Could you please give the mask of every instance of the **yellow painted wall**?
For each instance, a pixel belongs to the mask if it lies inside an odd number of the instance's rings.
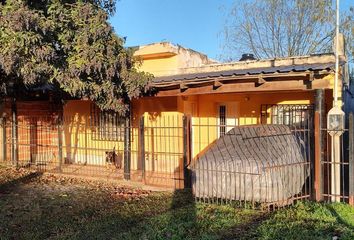
[[[342,80],[339,80],[338,83],[337,93],[338,99],[338,105],[341,106],[343,105],[342,96],[342,90],[343,92],[342,85]],[[332,73],[331,74],[323,78],[325,79],[329,79],[331,88],[332,89],[334,90],[334,83],[335,75],[336,74]],[[333,102],[334,96],[334,91],[330,91],[332,92],[332,96],[328,96],[328,95],[325,97],[329,97]],[[341,78],[341,75],[338,77]]]
[[[131,170],[135,171],[141,169],[141,162],[139,144],[139,123],[141,116],[144,116],[145,133],[145,151],[147,182],[151,184],[173,186],[171,185],[181,184],[184,180],[177,180],[183,177],[182,168],[182,145],[183,141],[182,134],[182,114],[177,112],[177,98],[172,97],[166,98],[147,98],[141,101],[133,102],[133,108],[131,154]],[[91,101],[71,100],[66,103],[63,109],[64,122],[63,141],[63,156],[66,163],[70,163],[101,166],[107,165],[105,164],[106,151],[112,151],[114,148],[116,152],[123,160],[124,148],[124,142],[120,141],[106,141],[94,139],[92,133],[93,129],[90,123],[90,119]]]
[[[166,75],[172,75],[177,73],[178,65],[178,57],[179,56],[175,55],[173,56],[161,58],[154,58],[143,60],[141,65],[139,68],[140,71],[148,72],[152,74],[157,77],[157,76]]]
[[[139,70],[152,73],[155,77],[162,76],[173,75],[181,73],[185,68],[200,67],[211,63],[215,63],[215,61],[211,60],[205,55],[196,51],[172,44],[168,42],[161,42],[139,47],[135,52],[134,55],[138,60],[139,58],[141,64],[138,66]]]
[[[137,106],[133,110],[136,119],[143,115],[145,116],[145,126],[167,126],[182,129],[182,121],[167,121],[166,116],[177,119],[182,119],[182,115],[185,114],[192,117],[192,156],[195,157],[206,149],[214,141],[218,138],[219,125],[218,120],[219,116],[218,107],[221,104],[229,104],[229,106],[235,106],[235,119],[231,119],[231,124],[242,125],[261,124],[261,104],[313,104],[314,100],[314,91],[307,91],[305,92],[289,92],[267,93],[256,93],[242,94],[238,93],[222,94],[214,94],[184,97],[166,97],[141,99],[135,102],[133,106]],[[179,151],[181,154],[183,150],[180,146],[180,138],[167,138],[168,134],[162,131],[158,136],[165,136],[160,139],[156,138],[154,144],[147,146],[147,151],[168,152],[173,154]],[[179,160],[176,158],[174,164]],[[332,93],[326,92],[327,95]]]
[[[195,97],[192,99],[187,98],[185,101],[185,106],[189,107],[189,113],[192,117],[192,129],[193,133],[192,140],[193,152],[192,156],[195,157],[202,152],[214,141],[218,138],[219,134],[218,111],[218,106],[227,104],[227,108],[234,106],[235,110],[232,111],[234,115],[229,116],[230,118],[227,123],[230,126],[225,128],[227,132],[234,125],[244,125],[261,124],[261,104],[311,104],[314,100],[314,92],[291,92],[287,93],[264,93],[242,94],[224,94],[202,95]]]
[[[138,126],[140,120],[142,116],[144,117],[145,137],[145,152],[147,161],[146,164],[146,170],[149,171],[164,172],[173,173],[179,165],[179,161],[181,161],[182,145],[183,138],[182,137],[182,121],[183,113],[177,111],[177,97],[167,97],[165,98],[146,98],[133,102],[133,126]]]
[[[181,187],[183,184],[183,163],[183,125],[182,121],[183,114],[177,111],[178,107],[178,101],[176,97],[165,97],[163,98],[144,98],[134,101],[132,106],[133,118],[132,125],[138,127],[142,117],[144,117],[144,130],[145,157],[146,183],[157,185]]]
[[[183,127],[182,113],[172,112],[161,112],[157,115],[146,113],[144,114],[145,128],[145,147],[146,171],[151,171],[159,173],[166,173],[173,176],[176,173],[180,173],[181,169],[180,168],[183,161]]]
[[[64,105],[63,112],[64,123],[63,124],[63,156],[66,163],[74,163],[90,165],[103,166],[106,164],[106,151],[113,151],[113,148],[120,159],[121,158],[124,167],[124,142],[121,140],[101,140],[94,137],[93,131],[96,131],[90,120],[91,101],[75,100],[71,100]],[[138,169],[137,135],[138,131],[134,128],[132,136],[133,141],[131,145],[132,151],[131,155],[133,160],[132,162],[131,169],[134,170]]]
[[[133,102],[133,111],[131,145],[131,169],[138,179],[141,175],[140,171],[142,164],[140,156],[139,139],[139,122],[142,116],[144,116],[145,133],[145,151],[147,183],[161,185],[171,186],[183,183],[182,162],[182,146],[183,142],[182,133],[182,114],[177,112],[177,98],[173,97],[166,98],[147,98],[141,101]],[[106,165],[106,151],[112,151],[114,148],[116,152],[123,160],[124,148],[124,141],[107,141],[95,139],[92,134],[94,130],[90,122],[91,101],[71,100],[66,103],[63,109],[64,124],[63,128],[63,155],[65,163],[82,164],[86,166],[102,166]],[[97,174],[97,172],[92,172],[92,174]]]

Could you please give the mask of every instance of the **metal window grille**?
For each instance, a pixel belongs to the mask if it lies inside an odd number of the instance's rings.
[[[265,104],[261,106],[261,120],[262,124],[281,124],[289,126],[293,126],[297,128],[307,128],[312,127],[312,125],[313,119],[313,115],[314,109],[313,105],[309,104],[289,104],[279,105]]]
[[[225,105],[221,105],[219,108],[219,120],[220,124],[219,131],[219,135],[221,136],[225,135],[226,131],[226,107]]]
[[[103,111],[99,109],[96,105],[92,104],[91,107],[91,120],[92,138],[95,140],[105,140],[120,141],[124,141],[124,130],[125,118],[121,117],[116,113],[112,111]]]

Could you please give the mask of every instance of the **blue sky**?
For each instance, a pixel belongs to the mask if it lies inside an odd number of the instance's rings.
[[[121,37],[127,37],[126,46],[133,46],[142,45],[154,42],[169,41],[207,54],[209,57],[217,59],[222,52],[222,33],[227,14],[232,5],[233,0],[120,0],[117,4],[117,12],[110,20],[116,31]],[[352,0],[341,0],[341,9],[348,8]]]

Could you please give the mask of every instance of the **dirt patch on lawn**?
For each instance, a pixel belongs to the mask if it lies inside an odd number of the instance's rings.
[[[64,237],[69,236],[82,231],[88,226],[93,223],[98,224],[110,221],[127,223],[137,221],[146,215],[160,212],[155,210],[160,204],[161,209],[168,209],[168,205],[159,200],[164,196],[168,196],[170,193],[160,193],[142,189],[101,181],[92,181],[38,173],[24,169],[16,169],[0,167],[0,236],[5,239],[37,239],[50,238],[56,236]],[[150,208],[154,209],[152,212]]]
[[[44,174],[25,169],[17,169],[0,167],[0,194],[21,194],[29,193],[33,190],[36,194],[40,193],[45,196],[46,195],[51,196],[57,192],[68,193],[73,193],[84,190],[88,191],[93,190],[91,191],[101,192],[115,199],[127,200],[138,199],[148,196],[152,193],[152,190],[148,190],[140,188],[136,188],[131,186],[127,186],[106,181],[97,181],[76,178],[72,178],[58,175]]]

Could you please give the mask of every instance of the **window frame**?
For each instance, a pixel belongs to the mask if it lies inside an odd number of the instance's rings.
[[[104,141],[114,141],[123,142],[125,137],[125,126],[126,118],[122,117],[118,113],[111,111],[103,111],[98,107],[94,104],[91,104],[90,116],[90,120],[91,136],[93,140]]]
[[[224,136],[226,133],[226,116],[227,106],[224,104],[220,104],[218,107],[219,128],[219,132],[218,137]]]

